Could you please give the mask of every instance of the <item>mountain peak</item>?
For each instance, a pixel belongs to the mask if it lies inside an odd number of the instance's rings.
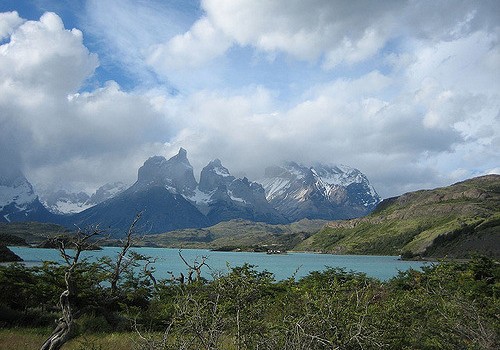
[[[217,158],[213,160],[207,165],[211,166],[216,167],[222,167],[222,164],[220,159]]]
[[[193,169],[187,158],[187,151],[181,147],[178,154],[167,160],[162,156],[158,156],[150,157],[138,171],[138,179],[137,183],[142,186],[162,186],[167,187],[170,191],[185,194],[189,194],[196,188],[197,184],[193,173]]]
[[[170,160],[175,160],[183,162],[187,162],[189,165],[189,162],[187,158],[187,151],[183,148],[181,147],[178,152],[177,155],[173,156]]]
[[[1,177],[0,178],[0,211],[3,207],[13,203],[19,207],[23,208],[30,203],[37,199],[32,186],[21,172],[12,172]]]
[[[200,176],[200,180],[199,189],[204,192],[208,192],[212,191],[222,184],[227,185],[232,182],[235,178],[230,173],[228,169],[224,167],[219,159],[214,159],[206,166],[202,170]]]
[[[343,219],[365,215],[375,208],[380,200],[378,195],[369,183],[367,178],[358,170],[345,166],[333,166],[321,164],[316,164],[312,166],[306,166],[293,162],[288,162],[281,166],[276,166],[266,169],[265,178],[260,181],[265,189],[267,200],[284,215],[293,220],[298,220],[305,217],[312,219]]]

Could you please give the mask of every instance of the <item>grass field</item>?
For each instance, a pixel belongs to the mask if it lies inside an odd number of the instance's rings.
[[[134,348],[138,335],[134,333],[105,333],[101,334],[80,335],[66,343],[62,349],[67,350],[103,350],[107,349],[120,350],[129,350]],[[9,329],[0,329],[0,350],[28,350],[39,349],[52,330],[45,329],[18,328],[13,328]]]

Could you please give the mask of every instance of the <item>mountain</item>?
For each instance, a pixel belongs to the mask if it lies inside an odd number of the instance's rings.
[[[22,173],[21,171],[11,170],[11,171],[0,174],[0,222],[23,222],[30,221],[49,222],[58,220],[56,215],[49,212],[42,204],[33,190],[32,186]]]
[[[77,192],[72,192],[62,189],[55,191],[46,190],[42,189],[38,189],[40,200],[47,209],[53,213],[58,214],[71,214],[80,212],[104,201],[112,197],[125,190],[127,186],[120,182],[115,182],[106,184],[98,188],[95,193],[89,194],[83,191]]]
[[[181,147],[178,154],[168,160],[161,156],[155,156],[148,159],[138,171],[138,180],[134,186],[137,190],[154,186],[166,187],[170,191],[185,196],[192,196],[197,186],[192,167],[187,158],[187,151]]]
[[[268,203],[265,196],[265,190],[261,185],[255,182],[251,182],[246,178],[236,178],[230,174],[229,170],[222,165],[220,159],[215,159],[208,164],[202,171],[200,177],[200,183],[197,189],[195,196],[186,198],[192,200],[199,209],[206,214],[211,224],[215,224],[224,221],[235,219],[243,219],[273,224],[286,223],[289,221]]]
[[[202,170],[199,185],[194,176],[193,169],[188,159],[186,150],[181,148],[178,154],[168,160],[161,156],[154,156],[148,159],[138,171],[138,178],[135,184],[116,196],[96,205],[73,216],[69,220],[80,227],[91,224],[100,223],[102,228],[107,228],[115,234],[125,231],[137,212],[142,211],[141,231],[149,233],[158,233],[177,229],[205,227],[233,219],[244,219],[275,224],[289,222],[266,201],[264,187],[245,178],[239,179],[231,175],[218,159],[212,161]]]
[[[184,196],[193,194],[197,184],[193,174],[193,169],[186,157],[186,152],[182,147],[177,155],[168,160],[160,156],[155,156],[148,159],[138,171],[138,179],[132,186],[115,196],[90,208],[72,216],[69,220],[80,227],[98,223],[102,229],[106,230],[116,237],[125,233],[138,212],[142,212],[142,217],[137,228],[138,232],[147,233],[158,233],[176,229],[208,226],[208,219],[191,203]]]
[[[382,201],[373,213],[363,218],[343,221],[335,221],[328,224],[319,232],[298,245],[297,249],[347,254],[401,255],[405,258],[429,258],[436,257],[467,258],[476,253],[500,258],[500,175],[488,175],[461,182],[447,187],[413,192]]]
[[[341,165],[337,166],[328,166],[319,164],[312,167],[308,167],[292,162],[290,162],[282,166],[274,166],[266,169],[264,178],[259,181],[265,189],[266,197],[270,204],[291,221],[296,221],[303,218],[332,220],[339,219],[346,219],[364,216],[372,211],[380,201],[380,198],[369,182],[366,176],[356,169]]]
[[[0,189],[0,197],[4,198],[1,204],[3,221],[18,221],[35,220],[45,222],[49,221],[73,228],[97,224],[114,235],[125,232],[138,212],[142,212],[141,231],[148,233],[158,233],[177,229],[206,227],[225,221],[240,219],[271,224],[285,224],[305,218],[316,219],[331,219],[356,217],[368,213],[380,199],[364,175],[357,170],[346,167],[328,167],[320,165],[308,168],[294,163],[268,169],[264,185],[247,179],[234,177],[219,159],[215,159],[202,169],[199,184],[196,180],[185,149],[180,148],[178,154],[168,159],[161,156],[150,157],[138,170],[137,181],[127,189],[120,183],[104,185],[91,195],[83,192],[73,193],[63,190],[54,192],[42,191],[43,202],[53,213],[48,212],[33,191],[31,184],[21,175],[5,177],[5,186]]]

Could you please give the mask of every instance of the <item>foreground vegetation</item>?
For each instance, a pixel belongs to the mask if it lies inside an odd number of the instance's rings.
[[[122,265],[119,276],[115,273],[116,262],[108,258],[95,263],[80,261],[75,265],[71,279],[74,293],[69,301],[75,318],[70,339],[62,349],[126,349],[436,349],[497,349],[500,345],[500,301],[500,262],[484,257],[478,257],[466,263],[443,263],[401,273],[390,281],[382,282],[358,273],[332,268],[312,273],[298,280],[275,281],[272,274],[258,271],[248,264],[237,267],[208,281],[199,276],[200,270],[208,267],[204,258],[186,263],[186,274],[158,282],[154,277],[154,264],[149,258],[125,252],[130,264]],[[29,267],[17,263],[0,267],[0,326],[0,348],[39,348],[50,333],[56,319],[61,318],[60,297],[66,286],[68,266],[47,262],[41,266]]]

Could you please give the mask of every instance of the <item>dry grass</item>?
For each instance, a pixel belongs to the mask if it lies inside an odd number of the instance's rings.
[[[85,349],[92,350],[110,349],[117,350],[129,350],[133,348],[137,335],[133,333],[109,333],[105,334],[80,335],[68,342],[63,348],[65,350],[81,350]],[[50,331],[45,331],[33,329],[16,328],[14,329],[0,329],[0,350],[31,350],[40,348]]]

